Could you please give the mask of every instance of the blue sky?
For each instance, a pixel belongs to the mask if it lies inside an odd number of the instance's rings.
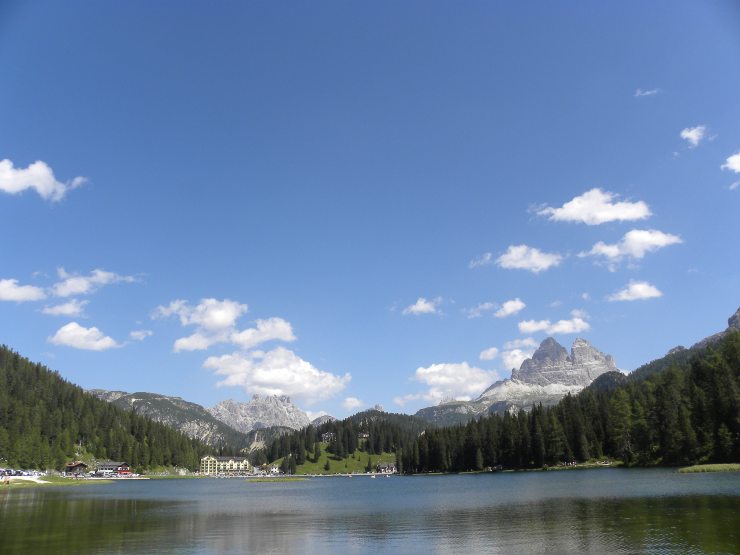
[[[502,3],[378,2],[252,3],[242,2],[5,2],[0,3],[0,230],[0,341],[85,387],[162,392],[211,406],[224,398],[246,400],[254,393],[288,393],[304,409],[341,416],[380,402],[389,410],[411,412],[447,397],[474,397],[508,371],[550,333],[567,347],[582,335],[628,370],[725,327],[726,318],[740,305],[740,95],[740,8],[736,2]]]

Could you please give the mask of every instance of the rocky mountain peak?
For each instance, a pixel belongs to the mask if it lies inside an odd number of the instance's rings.
[[[215,406],[207,409],[209,413],[222,422],[241,432],[246,433],[256,429],[278,426],[290,428],[297,430],[309,425],[310,420],[304,412],[292,403],[290,397],[283,395],[254,395],[250,401],[245,403],[229,399],[221,402]]]
[[[567,359],[568,354],[565,348],[561,345],[552,337],[549,337],[542,341],[540,345],[533,355],[532,359],[539,362],[552,361],[562,361]]]
[[[728,319],[728,328],[725,330],[712,335],[703,339],[692,346],[691,349],[699,349],[704,348],[720,340],[729,332],[733,330],[740,330],[740,308],[738,308],[734,314]]]
[[[588,385],[597,377],[605,372],[618,370],[612,357],[601,352],[588,341],[582,338],[577,338],[572,345],[570,355],[555,339],[548,337],[540,345],[531,358],[524,361],[521,365],[519,370],[512,370],[512,379],[528,384],[542,386],[553,384],[584,387]]]

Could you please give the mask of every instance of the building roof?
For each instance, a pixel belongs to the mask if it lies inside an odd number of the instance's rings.
[[[214,459],[220,462],[229,462],[227,461],[241,462],[248,461],[248,457],[232,456],[212,456],[204,456],[201,460],[209,458]]]
[[[65,468],[73,468],[79,466],[83,466],[87,468],[88,466],[87,464],[81,461],[71,461],[73,462],[68,462],[65,464]]]

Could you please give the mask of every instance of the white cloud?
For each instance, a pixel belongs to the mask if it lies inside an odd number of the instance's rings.
[[[428,301],[425,297],[421,297],[413,304],[403,309],[402,314],[407,315],[434,314],[439,312],[439,306],[442,302],[442,297],[437,297]]]
[[[255,351],[244,353],[237,352],[229,355],[208,357],[202,366],[214,371],[216,375],[224,377],[217,386],[241,386],[249,393],[267,395],[288,395],[302,400],[310,404],[332,397],[344,389],[351,379],[350,373],[340,376],[317,369],[310,363],[300,358],[293,352],[282,347],[267,352]]]
[[[288,342],[293,342],[296,338],[293,332],[291,324],[282,318],[274,317],[264,320],[257,320],[255,328],[246,329],[240,332],[232,333],[230,337],[232,343],[234,343],[245,349],[249,349],[267,341],[274,340],[278,340]]]
[[[467,362],[460,363],[448,363],[434,364],[428,367],[418,367],[413,379],[430,386],[426,392],[419,394],[421,398],[429,402],[438,403],[444,399],[469,400],[473,397],[478,395],[499,378],[497,373],[470,366]]]
[[[613,221],[627,221],[644,219],[651,215],[648,205],[642,201],[635,202],[617,201],[618,195],[598,188],[594,188],[567,202],[561,208],[544,207],[536,213],[542,216],[547,216],[550,221],[563,221],[584,223],[588,225],[596,225]]]
[[[110,337],[106,336],[96,327],[86,328],[75,322],[71,322],[57,330],[54,336],[48,338],[48,341],[56,345],[65,346],[85,350],[101,351],[121,346],[115,340]]]
[[[354,410],[364,405],[364,401],[361,400],[356,397],[346,397],[342,403],[343,408],[347,410]]]
[[[480,360],[490,361],[495,359],[499,355],[499,351],[496,347],[492,347],[482,351],[479,356]]]
[[[31,164],[26,168],[15,168],[13,162],[8,159],[2,159],[0,163],[0,191],[11,194],[17,194],[29,189],[35,189],[38,194],[46,200],[57,201],[61,200],[67,192],[80,186],[85,183],[86,177],[76,177],[64,183],[56,180],[51,168],[44,161],[37,161]]]
[[[646,254],[674,244],[679,244],[683,242],[679,236],[655,230],[643,230],[633,229],[625,234],[618,244],[607,244],[600,241],[595,244],[590,251],[578,253],[578,257],[594,256],[607,258],[610,262],[617,262],[627,257],[635,259],[642,259]]]
[[[634,92],[634,97],[647,97],[657,95],[660,91],[659,89],[655,89],[645,90],[639,88]]]
[[[729,190],[735,190],[739,188],[740,186],[740,181],[736,181],[729,185]]]
[[[150,330],[141,329],[143,330],[137,330],[131,331],[129,335],[131,339],[138,341],[142,341],[149,337],[153,336],[153,332]]]
[[[212,333],[208,334],[197,331],[189,336],[178,338],[173,345],[173,352],[205,350],[214,345],[220,343],[228,342],[228,333]]]
[[[504,318],[516,314],[526,307],[526,304],[518,298],[517,298],[504,302],[500,309],[495,312],[495,317],[500,318]]]
[[[730,156],[726,159],[726,163],[721,166],[721,170],[727,170],[731,171],[735,173],[740,173],[740,150],[738,152]]]
[[[493,254],[490,252],[486,252],[480,256],[470,261],[469,266],[470,270],[475,268],[489,265],[493,263]]]
[[[529,358],[533,355],[533,351],[530,350],[526,351],[516,348],[514,349],[507,350],[502,353],[502,361],[506,369],[519,369],[523,361]]]
[[[535,248],[524,245],[513,245],[508,247],[507,251],[496,259],[496,264],[501,267],[507,269],[522,269],[537,273],[548,269],[561,263],[563,257],[556,253],[546,253]]]
[[[90,302],[86,300],[80,301],[76,299],[73,299],[68,302],[52,306],[45,306],[42,310],[43,314],[55,316],[79,316],[83,314],[84,307]]]
[[[43,289],[35,286],[27,285],[19,285],[17,279],[0,279],[0,301],[9,301],[20,302],[35,301],[45,299],[46,295]]]
[[[538,347],[538,342],[533,338],[529,337],[529,338],[518,339],[507,341],[504,345],[504,349],[510,350],[519,348],[524,347]]]
[[[482,313],[494,310],[498,306],[492,302],[484,302],[473,308],[465,310],[469,319],[473,319],[481,317],[484,314]]]
[[[60,281],[53,285],[51,291],[53,295],[60,297],[69,297],[69,296],[90,294],[105,285],[121,282],[131,283],[136,281],[135,277],[121,275],[100,269],[95,269],[87,276],[68,273],[65,269],[60,267],[57,271]]]
[[[237,319],[248,311],[248,306],[228,299],[220,300],[213,298],[206,298],[201,300],[199,304],[195,306],[190,305],[187,301],[181,300],[172,301],[168,306],[158,306],[152,316],[165,318],[174,315],[178,316],[183,326],[194,325],[209,331],[219,331],[228,330],[234,327]]]
[[[152,312],[152,318],[165,318],[177,315],[182,326],[195,326],[196,330],[193,334],[176,340],[173,348],[174,352],[204,350],[215,344],[231,342],[246,348],[250,348],[270,339],[295,340],[290,323],[279,318],[272,318],[257,321],[257,327],[238,332],[235,322],[248,311],[248,306],[228,299],[220,300],[213,298],[203,298],[195,307],[184,300],[177,299],[166,306],[159,306]]]
[[[521,333],[529,334],[543,331],[550,335],[561,334],[572,334],[590,330],[590,326],[586,320],[577,313],[570,320],[560,320],[553,323],[549,320],[538,320],[540,321],[530,320],[522,321],[518,323],[518,328]]]
[[[689,143],[689,148],[694,148],[698,146],[705,136],[706,130],[707,129],[705,125],[700,125],[695,127],[689,128],[684,128],[680,133],[680,137],[685,140]]]
[[[630,281],[627,286],[608,297],[608,301],[630,301],[662,297],[662,292],[646,281]]]

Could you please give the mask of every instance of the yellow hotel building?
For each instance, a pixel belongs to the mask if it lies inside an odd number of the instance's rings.
[[[213,475],[218,474],[238,474],[250,472],[252,467],[246,457],[224,457],[206,456],[201,459],[200,469],[200,473]]]

